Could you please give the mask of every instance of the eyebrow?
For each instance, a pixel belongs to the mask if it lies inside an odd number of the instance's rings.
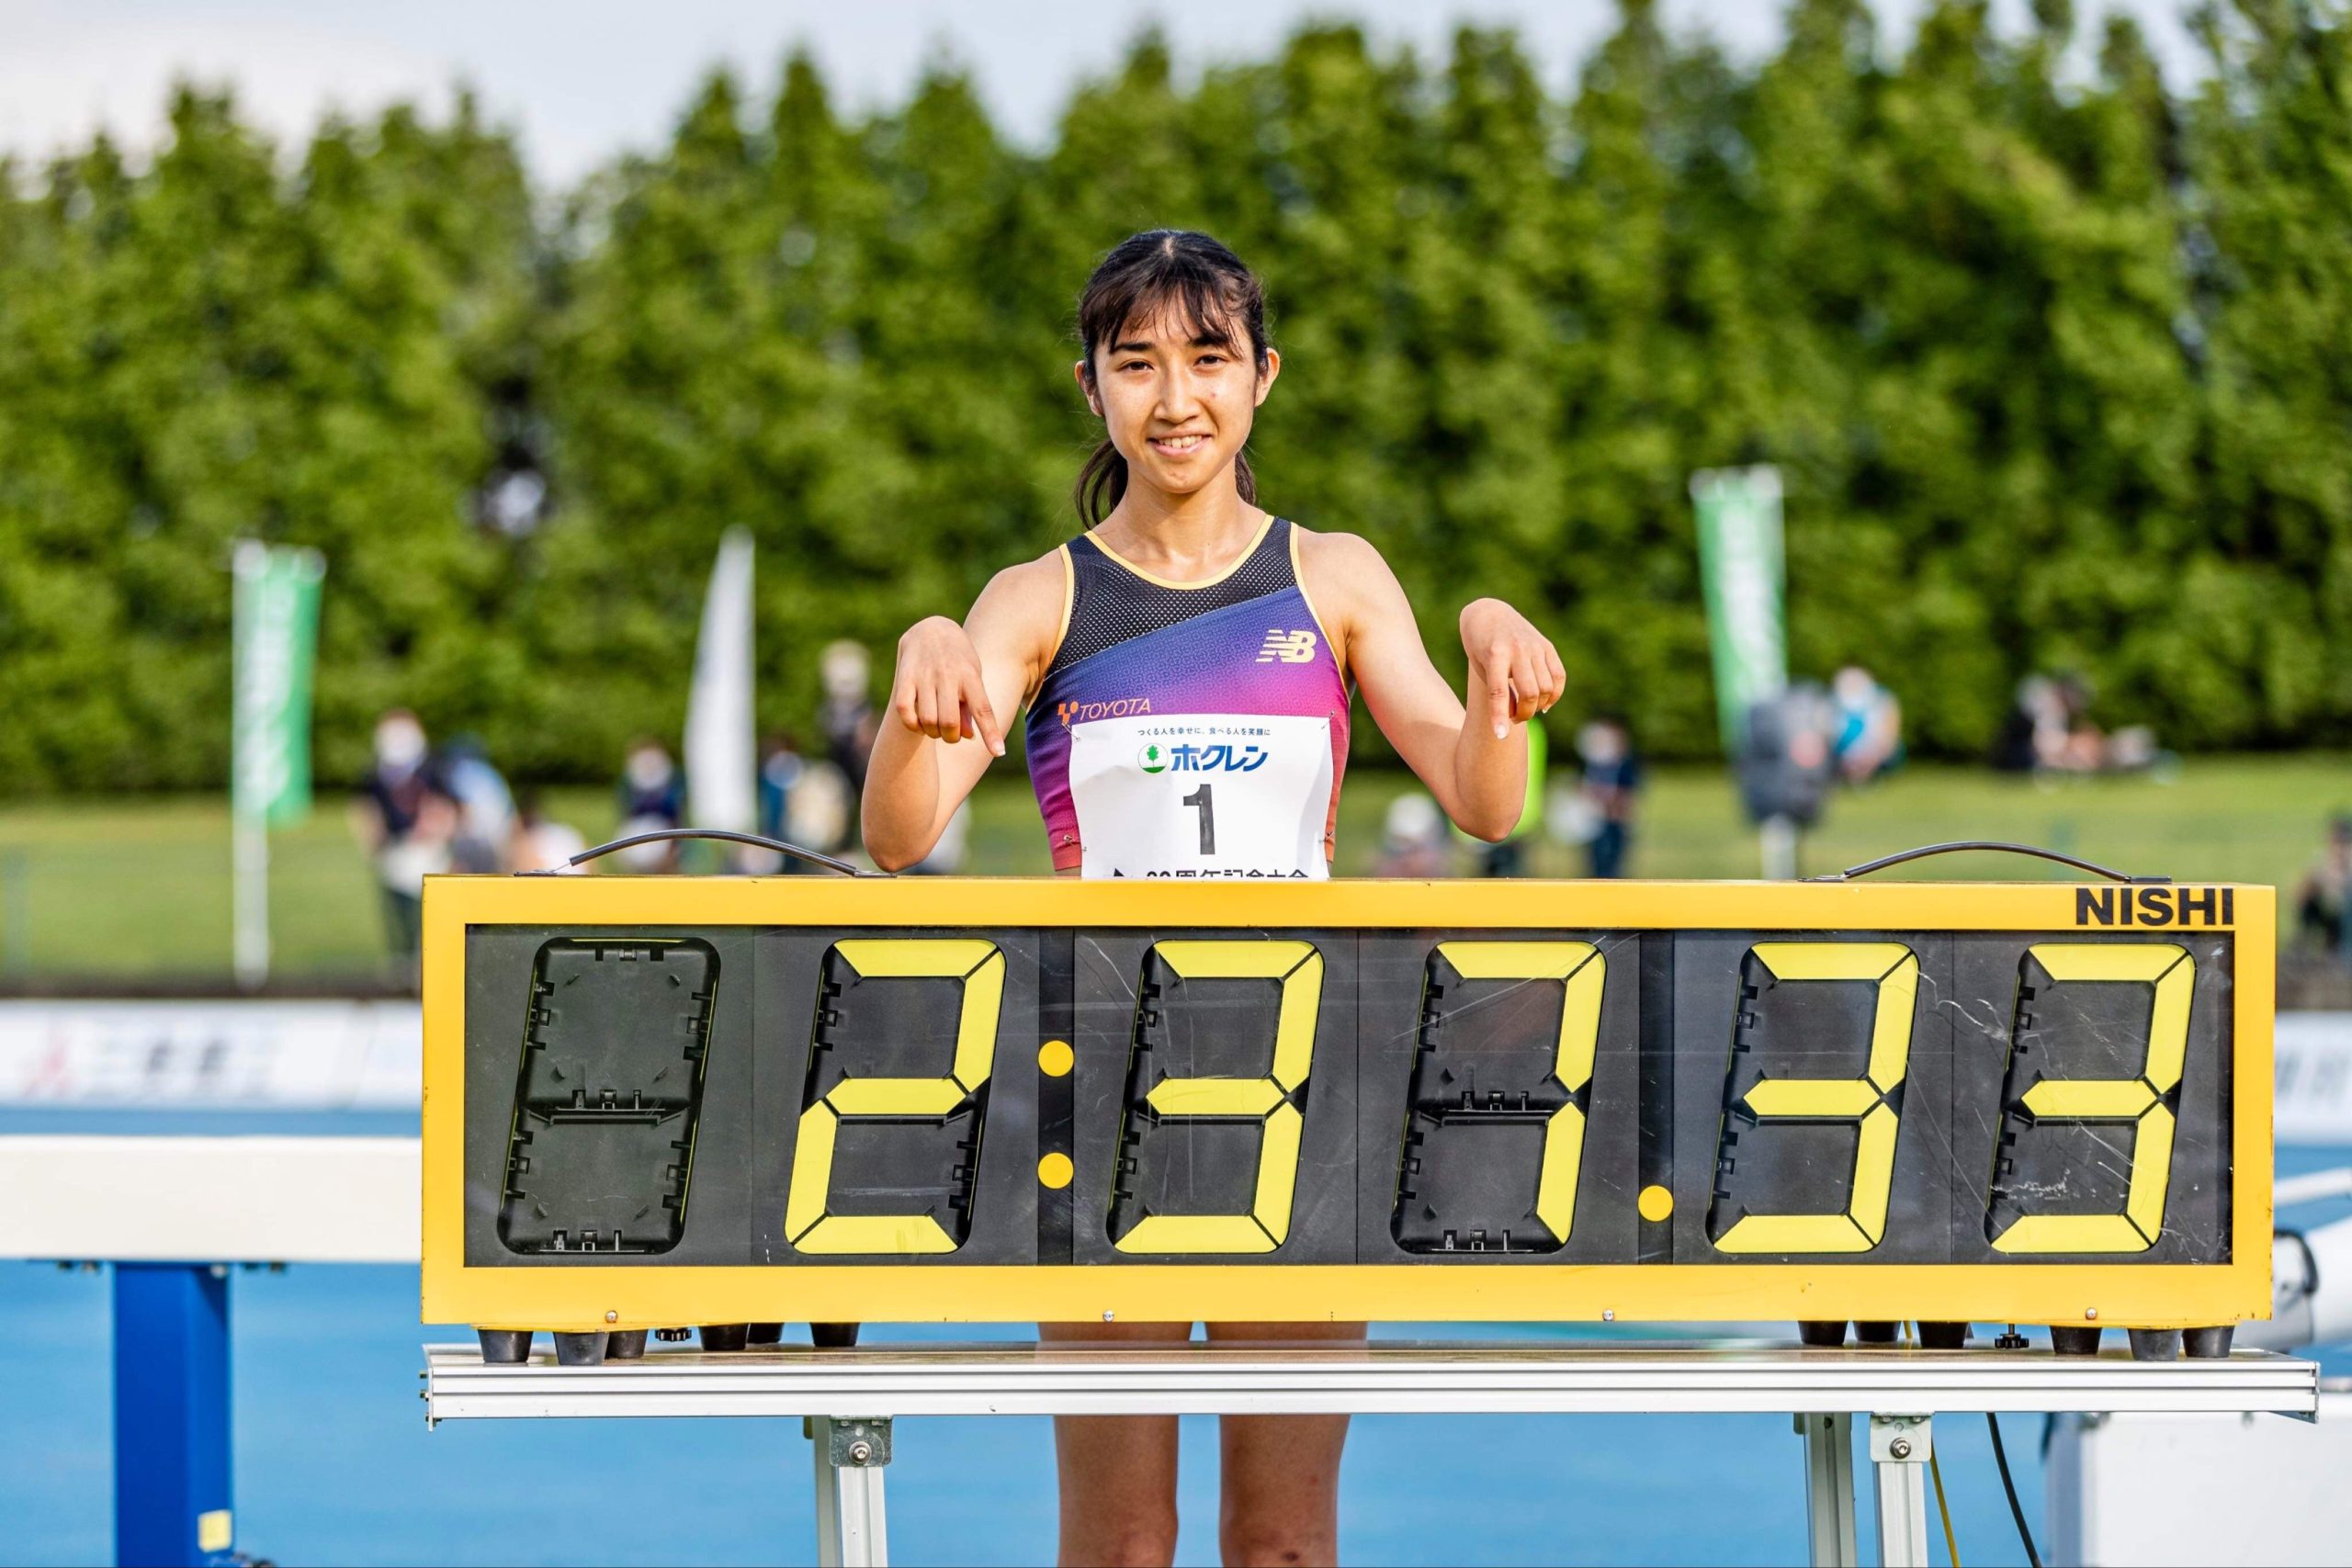
[[[1192,339],[1189,346],[1195,348],[1216,348],[1231,351],[1232,344],[1226,336],[1204,333]],[[1159,345],[1154,341],[1130,340],[1114,344],[1109,351],[1112,355],[1134,353],[1148,353]]]

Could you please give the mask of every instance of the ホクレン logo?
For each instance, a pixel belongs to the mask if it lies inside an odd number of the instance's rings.
[[[1180,773],[1253,773],[1264,765],[1272,752],[1259,745],[1197,744],[1186,742],[1169,747],[1148,742],[1138,754],[1138,765],[1145,773],[1156,774],[1170,769]]]
[[[1318,643],[1315,634],[1306,630],[1283,630],[1277,628],[1269,630],[1256,660],[1260,663],[1276,662],[1299,663],[1309,661],[1313,657]]]

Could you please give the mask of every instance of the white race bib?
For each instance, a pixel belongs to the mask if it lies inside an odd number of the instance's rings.
[[[1161,717],[1145,715],[1073,724],[1068,777],[1079,824],[1084,877],[1329,877],[1324,840],[1333,780],[1332,731],[1324,717],[1202,715]]]

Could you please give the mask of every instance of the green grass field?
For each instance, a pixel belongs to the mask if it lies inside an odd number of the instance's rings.
[[[2291,886],[2317,851],[2326,813],[2352,804],[2352,757],[2305,755],[2193,759],[2173,783],[2119,777],[2043,785],[1970,769],[1919,767],[1833,802],[1825,823],[1804,841],[1803,871],[1815,874],[1920,843],[1962,838],[2008,839],[2063,850],[2133,873]],[[230,833],[225,801],[215,796],[48,802],[0,807],[0,982],[20,986],[78,977],[217,982],[230,968]],[[277,976],[283,980],[356,978],[383,973],[383,936],[372,878],[335,796],[326,796],[307,824],[273,835],[272,906]],[[1652,775],[1634,849],[1634,870],[1647,877],[1737,877],[1756,874],[1756,845],[1721,769],[1662,769]],[[992,875],[1046,873],[1045,844],[1024,782],[1013,774],[989,783],[976,800],[970,870]],[[1409,776],[1365,770],[1351,773],[1342,808],[1340,871],[1360,875],[1378,853],[1381,817]],[[2010,857],[1966,855],[1903,870],[1939,877],[2026,878],[2060,869]],[[610,795],[587,789],[551,792],[548,806],[595,842],[614,827]],[[1539,875],[1577,875],[1581,852],[1542,841],[1532,858]]]

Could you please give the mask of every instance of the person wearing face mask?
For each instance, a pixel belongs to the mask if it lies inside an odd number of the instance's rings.
[[[684,780],[664,746],[649,736],[632,742],[627,754],[618,793],[621,824],[616,836],[623,838],[683,826],[684,804]],[[675,840],[636,846],[618,853],[621,869],[639,874],[663,874],[676,869],[678,856]]]
[[[459,808],[430,763],[426,734],[413,712],[397,707],[381,715],[374,731],[372,765],[358,788],[354,808],[357,829],[375,867],[386,913],[388,934],[396,962],[413,977],[418,953],[424,877],[450,869],[450,844],[458,825]]]
[[[1026,705],[1026,758],[1056,870],[1089,878],[1329,877],[1353,691],[1448,818],[1487,843],[1510,837],[1526,807],[1530,721],[1558,699],[1566,673],[1549,639],[1506,603],[1482,597],[1461,609],[1458,625],[1468,673],[1460,696],[1430,661],[1405,592],[1373,544],[1352,535],[1304,528],[1261,507],[1243,448],[1282,365],[1266,334],[1262,284],[1226,245],[1195,231],[1137,233],[1107,254],[1079,300],[1078,388],[1107,433],[1077,481],[1081,535],[992,579],[963,623],[935,615],[907,630],[864,784],[863,822],[866,852],[887,871],[921,863],[1004,744],[1004,719]],[[1176,1417],[1087,1416],[1057,1418],[1063,1562],[1168,1562],[1175,1543]],[[1335,1562],[1338,1472],[1348,1416],[1234,1415],[1223,1418],[1226,1562]],[[1042,1324],[1048,1341],[1170,1345],[1189,1338],[1190,1324]],[[1215,1323],[1212,1339],[1356,1342],[1363,1323]]]

